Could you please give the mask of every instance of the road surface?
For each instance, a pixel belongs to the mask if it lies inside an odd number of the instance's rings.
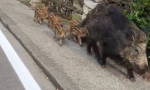
[[[0,24],[0,90],[56,90],[56,89],[52,83],[49,80],[39,67],[36,64],[29,55],[15,38],[5,29],[1,23]],[[7,41],[11,43],[10,44],[14,50],[15,51],[13,52],[9,47],[10,46],[6,44]],[[22,61],[17,61],[17,57],[15,57],[14,53],[15,52],[19,56],[20,60]],[[26,71],[27,70],[22,67],[25,66],[29,72],[30,73],[26,72]],[[7,51],[8,47],[9,48],[8,53]],[[20,62],[24,63],[23,64],[23,65],[20,63]],[[6,40],[3,38],[6,37]],[[9,57],[12,56],[11,58]],[[31,73],[31,78],[30,76]],[[6,49],[5,47],[6,45]],[[28,84],[30,85],[27,85]]]
[[[3,90],[23,90],[24,88],[21,83],[15,72],[12,67],[4,53],[1,47],[0,48],[0,74],[1,72],[0,79],[0,88]]]

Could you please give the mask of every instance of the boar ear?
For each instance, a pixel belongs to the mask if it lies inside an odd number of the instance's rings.
[[[135,39],[134,35],[131,33],[126,33],[126,37],[129,43],[127,44],[130,45],[134,45]]]
[[[134,45],[135,41],[135,37],[131,34],[132,38],[133,42],[132,40],[132,45]]]

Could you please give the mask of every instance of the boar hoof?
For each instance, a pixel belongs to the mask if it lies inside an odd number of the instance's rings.
[[[137,80],[134,78],[130,78],[131,83],[132,82],[135,82]]]
[[[129,78],[131,82],[135,82],[137,80],[133,77],[130,77],[128,74],[128,78]]]
[[[88,55],[92,55],[92,52],[87,52]]]
[[[106,65],[101,65],[102,68],[106,68]]]
[[[105,64],[100,61],[98,61],[102,68],[105,68],[106,66],[106,64]]]
[[[83,44],[79,45],[82,47],[83,47]]]

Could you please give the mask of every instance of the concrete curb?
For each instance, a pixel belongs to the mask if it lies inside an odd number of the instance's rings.
[[[79,88],[75,86],[75,85],[69,77],[55,64],[51,58],[49,58],[45,55],[44,54],[30,39],[30,38],[25,35],[27,34],[24,34],[21,30],[2,10],[0,10],[0,21],[4,26],[5,28],[9,30],[9,31],[19,42],[25,49],[37,64],[43,71],[48,77],[53,84],[58,88],[60,89],[58,90],[79,90]],[[50,63],[47,63],[48,62]]]

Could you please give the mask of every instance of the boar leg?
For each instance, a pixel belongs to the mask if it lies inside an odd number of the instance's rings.
[[[92,43],[88,43],[87,48],[87,53],[91,55],[92,53],[91,49],[92,47]]]
[[[129,79],[133,82],[135,82],[135,78],[133,72],[133,70],[131,69],[127,69],[127,75]]]
[[[98,45],[97,47],[96,42],[94,42],[92,46],[93,50],[95,54],[99,64],[103,67],[105,67],[106,63],[106,57],[104,56],[102,56],[102,59],[100,53],[98,49]]]
[[[103,67],[107,66],[106,65],[106,60],[107,56],[105,55],[106,54],[101,51],[103,50],[99,51],[97,44],[97,42],[93,40],[92,45],[93,50],[98,60],[98,63]]]
[[[102,67],[106,67],[106,58],[108,58],[104,55],[103,55],[101,60],[99,62]]]
[[[98,47],[95,40],[92,40],[89,44],[91,45],[88,45],[88,51],[90,52],[91,47],[90,49],[91,46],[93,50],[97,59],[99,63],[101,62],[101,58],[100,54],[98,50]],[[101,65],[103,66],[102,63]]]

